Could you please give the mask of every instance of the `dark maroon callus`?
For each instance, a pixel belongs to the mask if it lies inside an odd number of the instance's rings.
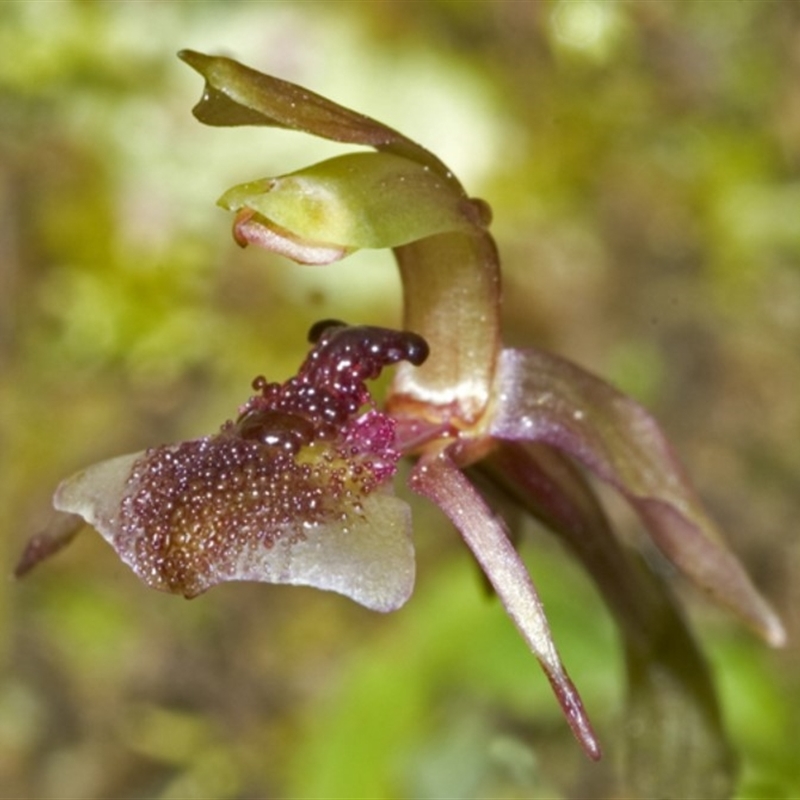
[[[236,434],[243,439],[254,440],[288,454],[296,453],[302,446],[310,443],[314,437],[314,423],[304,417],[288,413],[266,409],[254,409],[243,414],[237,422],[234,429]]]
[[[340,375],[354,381],[376,378],[384,367],[405,360],[418,367],[427,359],[429,352],[427,342],[415,333],[369,326],[351,327],[337,320],[324,320],[313,325],[309,332],[309,340],[317,345],[301,369],[300,374],[321,369],[331,375]]]
[[[418,366],[424,362],[430,350],[422,337],[414,333],[370,326],[348,326],[339,320],[325,320],[315,324],[309,331],[309,339],[315,345],[295,377],[283,384],[270,383],[260,376],[252,385],[261,394],[252,398],[242,409],[236,428],[242,436],[264,440],[264,436],[273,435],[284,440],[290,450],[293,440],[305,445],[313,439],[334,439],[341,431],[341,426],[371,400],[365,381],[377,378],[384,367],[404,360]],[[311,423],[311,433],[301,420]],[[275,432],[270,434],[270,424],[274,426]]]

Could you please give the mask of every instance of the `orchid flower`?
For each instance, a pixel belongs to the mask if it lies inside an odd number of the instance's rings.
[[[325,321],[311,328],[311,350],[296,376],[281,384],[257,377],[253,394],[217,434],[104,461],[62,482],[55,495],[55,508],[72,515],[57,534],[32,540],[17,570],[22,573],[70,540],[80,519],[95,527],[146,585],[192,597],[223,581],[246,580],[307,585],[340,593],[371,609],[387,612],[403,606],[413,590],[414,566],[410,508],[391,487],[400,457],[413,458],[409,488],[438,505],[461,534],[507,612],[543,668],[575,736],[592,760],[600,757],[600,747],[581,700],[560,659],[540,599],[508,527],[477,487],[490,485],[551,528],[585,565],[620,625],[634,701],[647,703],[640,689],[659,691],[663,676],[704,709],[705,720],[716,730],[719,716],[705,665],[663,583],[616,539],[586,476],[586,470],[618,490],[637,512],[654,543],[677,570],[744,621],[771,646],[784,644],[783,627],[705,512],[659,426],[639,404],[572,363],[538,349],[504,349],[500,335],[500,271],[488,204],[469,197],[451,171],[430,152],[388,127],[290,83],[257,72],[229,59],[184,50],[179,56],[207,81],[194,116],[208,125],[264,125],[302,131],[339,142],[373,147],[375,152],[349,153],[280,177],[259,179],[230,189],[218,202],[235,214],[233,233],[239,245],[255,244],[302,264],[330,264],[361,248],[392,248],[403,285],[403,331]],[[394,364],[394,379],[381,406],[371,395],[366,383]]]

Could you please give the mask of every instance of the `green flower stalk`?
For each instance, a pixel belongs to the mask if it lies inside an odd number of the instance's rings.
[[[256,378],[253,395],[216,435],[102,462],[65,481],[56,492],[56,507],[94,526],[149,586],[193,596],[224,580],[300,583],[339,592],[376,611],[397,609],[412,593],[414,566],[409,507],[391,491],[398,458],[414,458],[409,487],[439,506],[459,530],[508,613],[543,668],[576,738],[592,760],[600,757],[600,745],[553,642],[541,602],[507,527],[473,483],[487,481],[558,534],[591,574],[621,629],[630,686],[630,714],[646,725],[658,725],[664,708],[696,709],[700,722],[685,733],[707,751],[705,787],[724,792],[730,763],[709,672],[664,584],[617,541],[583,471],[587,470],[619,491],[637,512],[657,547],[680,572],[743,620],[771,646],[784,644],[784,629],[702,507],[662,431],[642,406],[568,361],[537,349],[504,349],[499,335],[500,271],[488,204],[469,197],[453,174],[434,155],[392,129],[287,82],[257,72],[229,59],[184,50],[179,56],[203,76],[207,84],[194,116],[208,125],[262,125],[295,130],[376,150],[344,155],[283,176],[258,179],[228,190],[218,203],[234,213],[233,236],[240,245],[254,244],[304,264],[330,264],[362,248],[392,248],[403,285],[403,331],[321,322],[311,330],[312,347],[297,376],[280,385]],[[17,571],[25,572],[72,537],[76,523],[49,537],[39,537],[30,544]],[[656,746],[648,757],[640,747],[641,787],[659,786],[666,774]],[[374,401],[366,385],[389,365],[396,370],[383,407]]]

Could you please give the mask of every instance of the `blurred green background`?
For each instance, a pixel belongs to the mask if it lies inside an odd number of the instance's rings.
[[[343,149],[286,131],[205,129],[190,116],[202,84],[173,54],[184,47],[224,54],[303,85],[396,127],[437,153],[495,210],[495,231],[505,266],[507,340],[549,347],[608,377],[651,407],[669,432],[710,508],[765,593],[782,612],[792,640],[786,651],[771,652],[696,594],[679,587],[716,672],[730,734],[742,757],[739,797],[800,797],[800,590],[800,442],[800,2],[441,1],[301,2],[0,2],[0,560],[9,575],[27,537],[46,524],[50,494],[61,477],[101,458],[214,431],[247,396],[253,375],[285,379],[303,358],[308,325],[324,316],[380,325],[400,321],[399,283],[388,253],[367,253],[328,268],[301,267],[234,245],[216,198],[232,184],[299,168]],[[225,585],[191,602],[146,590],[92,532],[23,581],[0,583],[0,798],[496,797],[503,798],[609,797],[622,727],[623,677],[615,632],[587,579],[549,537],[533,525],[523,549],[544,599],[557,642],[605,743],[607,759],[595,768],[577,751],[537,666],[497,604],[487,598],[469,557],[441,516],[415,500],[419,588],[405,609],[384,618],[337,596],[287,587]],[[611,500],[623,536],[640,537],[636,522]]]

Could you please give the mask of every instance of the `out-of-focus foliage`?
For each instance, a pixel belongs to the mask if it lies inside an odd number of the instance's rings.
[[[398,127],[442,156],[473,193],[491,201],[505,271],[507,340],[547,345],[609,376],[650,405],[676,442],[714,515],[788,624],[790,648],[771,653],[716,612],[698,606],[695,622],[715,665],[730,734],[742,754],[740,797],[793,797],[800,791],[795,745],[800,735],[800,547],[798,540],[800,453],[800,5],[789,2],[518,2],[229,3],[65,2],[0,3],[0,555],[8,573],[26,536],[43,524],[51,490],[60,476],[110,455],[213,431],[246,398],[255,373],[281,380],[301,358],[307,326],[323,316],[379,325],[399,318],[398,281],[386,254],[367,254],[325,269],[303,268],[231,245],[227,217],[212,204],[224,188],[258,174],[279,174],[342,151],[337,146],[276,132],[207,130],[191,118],[197,82],[173,55],[181,47],[227,53]],[[536,529],[523,546],[564,655],[604,741],[608,758],[597,768],[581,761],[532,659],[497,606],[488,599],[443,519],[421,505],[415,528],[420,556],[418,593],[404,610],[388,617],[373,615],[336,596],[283,587],[223,586],[191,603],[145,591],[94,536],[20,583],[4,582],[0,591],[0,797],[502,797],[607,796],[620,726],[620,658],[607,616],[579,571]],[[619,523],[635,538],[639,528],[624,516]]]

